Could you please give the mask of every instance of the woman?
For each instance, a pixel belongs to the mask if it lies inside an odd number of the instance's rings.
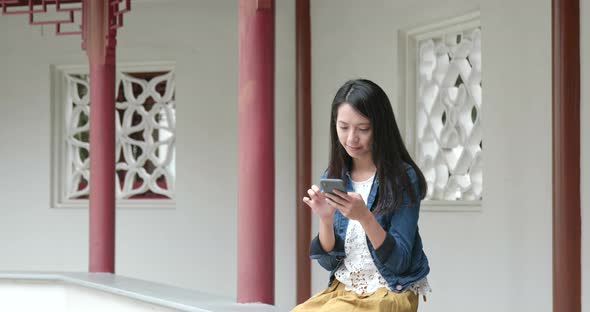
[[[333,102],[330,125],[331,141],[330,162],[323,178],[338,178],[344,180],[347,186],[347,193],[335,190],[333,194],[323,192],[314,184],[303,200],[319,218],[319,234],[311,241],[310,256],[318,261],[320,265],[331,272],[329,287],[293,309],[297,312],[310,311],[382,311],[415,312],[418,306],[418,295],[424,295],[430,290],[426,276],[430,270],[418,230],[418,222],[420,202],[426,193],[426,184],[423,174],[408,153],[398,129],[390,102],[384,91],[376,84],[368,80],[360,79],[346,82],[337,92]]]

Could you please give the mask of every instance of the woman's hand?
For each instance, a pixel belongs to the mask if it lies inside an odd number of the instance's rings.
[[[361,222],[371,215],[361,195],[358,193],[351,192],[345,193],[338,190],[333,190],[336,195],[325,193],[327,200],[328,204],[334,208],[339,210],[344,216],[351,220],[356,220]]]
[[[319,217],[321,221],[327,224],[332,224],[333,220],[333,216],[335,211],[335,208],[329,204],[326,198],[325,193],[320,190],[318,186],[314,185],[307,191],[309,197],[304,197],[303,202],[309,206],[315,214]]]

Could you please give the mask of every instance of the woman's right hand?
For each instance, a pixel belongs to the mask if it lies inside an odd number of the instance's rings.
[[[315,214],[319,217],[322,222],[330,224],[333,222],[333,217],[335,210],[335,208],[328,204],[325,194],[320,190],[318,186],[312,185],[311,189],[308,189],[308,197],[303,197],[303,202],[309,206]]]

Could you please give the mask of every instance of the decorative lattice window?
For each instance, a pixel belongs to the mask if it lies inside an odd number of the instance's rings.
[[[174,205],[175,161],[175,82],[173,66],[160,64],[151,66],[118,66],[116,82],[115,116],[116,134],[116,190],[117,206],[127,206],[144,207],[149,206],[162,207]],[[89,74],[81,67],[55,67],[53,71],[53,119],[54,141],[52,145],[54,150],[53,203],[54,207],[85,206],[89,195],[89,148],[89,118],[92,106],[89,97]]]
[[[440,23],[401,32],[404,50],[401,56],[405,62],[402,70],[406,79],[402,88],[406,137],[416,160],[425,175],[428,185],[427,204],[459,208],[478,207],[482,199],[483,187],[483,149],[481,124],[482,102],[481,29],[478,12],[469,15]]]

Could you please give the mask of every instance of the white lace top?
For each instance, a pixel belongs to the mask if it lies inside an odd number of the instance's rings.
[[[359,222],[354,220],[349,220],[346,234],[345,247],[345,252],[346,256],[343,263],[335,273],[335,278],[345,285],[345,289],[349,291],[353,291],[359,294],[363,294],[375,292],[379,288],[384,287],[390,290],[385,280],[381,275],[376,266],[369,251],[364,230]],[[366,204],[374,179],[374,175],[367,180],[360,182],[352,181],[353,190],[361,195]],[[426,277],[421,280],[411,285],[409,289],[418,295],[426,295],[431,290]]]

